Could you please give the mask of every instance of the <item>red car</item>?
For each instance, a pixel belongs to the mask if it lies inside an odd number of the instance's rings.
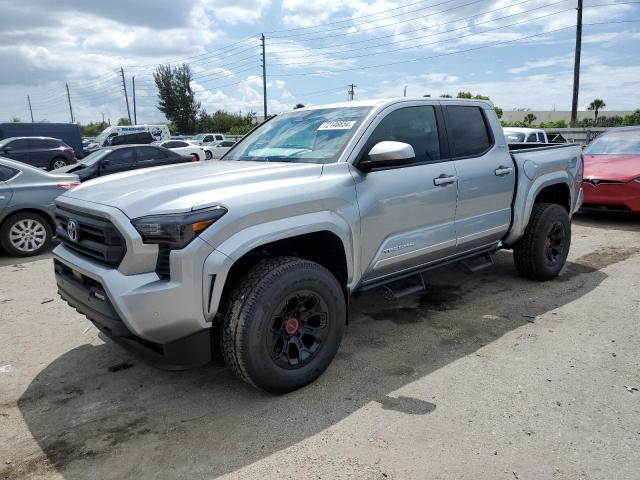
[[[640,127],[630,127],[610,130],[593,141],[584,151],[584,175],[583,180],[584,208],[603,207],[618,210],[632,211],[640,213]]]

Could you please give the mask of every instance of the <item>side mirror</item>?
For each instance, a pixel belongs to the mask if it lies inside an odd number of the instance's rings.
[[[404,165],[416,157],[413,147],[407,143],[392,141],[382,141],[373,146],[369,152],[367,157],[359,162],[358,167],[361,170],[366,172],[381,168],[386,168]]]
[[[9,146],[5,147],[4,146],[3,151],[4,153],[8,153],[12,151],[13,149],[13,147]]]
[[[107,168],[110,164],[110,160],[106,159],[101,162],[101,168]]]

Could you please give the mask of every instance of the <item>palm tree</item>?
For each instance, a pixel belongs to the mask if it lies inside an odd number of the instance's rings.
[[[586,109],[594,111],[594,123],[597,123],[598,116],[599,112],[599,110],[604,109],[606,106],[605,102],[601,99],[594,99],[589,105]]]
[[[524,120],[530,127],[532,123],[532,122],[536,120],[537,118],[533,113],[529,113],[525,116]]]

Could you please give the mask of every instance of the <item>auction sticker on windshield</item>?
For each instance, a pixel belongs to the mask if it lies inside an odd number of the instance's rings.
[[[358,121],[326,121],[319,126],[318,130],[350,130]]]

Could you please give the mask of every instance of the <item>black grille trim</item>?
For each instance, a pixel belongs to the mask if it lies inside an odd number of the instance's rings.
[[[170,280],[170,256],[171,250],[169,246],[165,245],[159,245],[157,262],[155,271],[162,280]]]
[[[76,252],[106,265],[116,267],[120,264],[126,253],[126,242],[118,230],[109,219],[66,208],[57,207],[55,216],[56,222],[56,236],[66,247]],[[67,234],[67,225],[72,218],[79,224],[79,238],[77,242],[72,241]]]

